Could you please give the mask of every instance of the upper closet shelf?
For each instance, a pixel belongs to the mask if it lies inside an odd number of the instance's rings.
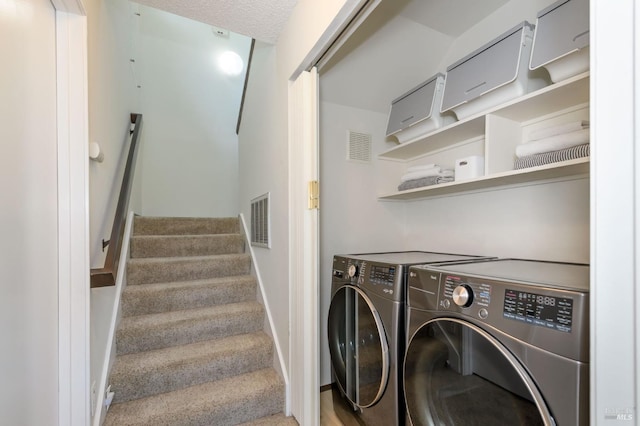
[[[394,160],[410,160],[440,150],[449,146],[468,139],[484,135],[485,131],[485,116],[491,114],[503,117],[518,122],[524,122],[574,106],[589,102],[589,71],[548,86],[492,108],[484,112],[471,116],[399,145],[380,154],[378,158]]]
[[[536,181],[549,181],[555,179],[564,179],[571,177],[589,176],[589,157],[572,160],[524,169],[497,173],[474,179],[434,185],[403,191],[380,195],[378,200],[414,200],[453,194],[470,191],[484,190],[501,186],[529,184]]]

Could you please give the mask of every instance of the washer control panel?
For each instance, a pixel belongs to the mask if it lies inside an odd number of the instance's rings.
[[[338,280],[352,285],[356,285],[362,288],[380,295],[386,298],[398,301],[403,300],[404,295],[403,282],[403,265],[398,265],[381,262],[374,262],[358,259],[335,256],[332,275],[334,281]]]
[[[392,266],[380,265],[372,264],[369,270],[369,281],[375,285],[381,285],[389,287],[393,287],[395,283],[396,275],[396,267]]]
[[[571,279],[578,280],[588,279],[588,267],[583,270],[572,264],[547,264],[539,262],[523,264],[523,261],[515,260],[505,264],[494,261],[463,264],[428,266],[412,266],[409,271],[407,301],[409,324],[416,318],[430,318],[450,317],[480,325],[488,331],[495,330],[555,354],[583,362],[589,362],[589,292],[583,289],[556,284],[557,280],[563,284]],[[524,275],[529,280],[517,279]],[[490,269],[493,275],[485,274]]]

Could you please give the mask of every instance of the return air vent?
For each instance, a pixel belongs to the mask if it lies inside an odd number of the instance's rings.
[[[371,151],[372,137],[370,134],[348,131],[347,158],[350,161],[366,163],[371,163]]]
[[[251,200],[251,245],[261,247],[270,248],[270,235],[269,204],[270,192]]]

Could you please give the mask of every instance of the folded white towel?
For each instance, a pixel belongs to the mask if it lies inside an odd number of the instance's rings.
[[[418,165],[407,168],[407,173],[412,172],[418,171],[427,170],[438,167],[437,165],[432,163],[433,164]]]
[[[560,150],[583,144],[589,142],[589,128],[581,130],[554,136],[518,145],[516,148],[516,156],[519,158],[531,155]]]
[[[429,169],[420,170],[408,172],[401,177],[401,181],[404,182],[409,180],[420,179],[425,177],[436,176],[440,175],[441,169],[438,165]]]
[[[448,178],[452,178],[456,175],[453,169],[442,169],[438,166],[431,169],[420,171],[415,172],[407,173],[401,177],[401,182],[405,183],[404,182],[421,179],[432,177]]]
[[[553,126],[543,128],[530,132],[528,138],[529,141],[533,141],[547,138],[553,136],[564,134],[589,128],[589,120],[583,120],[581,121],[576,121]]]

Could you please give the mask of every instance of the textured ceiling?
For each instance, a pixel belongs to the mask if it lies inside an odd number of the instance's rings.
[[[136,0],[137,3],[149,6],[202,22],[240,34],[248,36],[267,43],[275,43],[298,0]]]

